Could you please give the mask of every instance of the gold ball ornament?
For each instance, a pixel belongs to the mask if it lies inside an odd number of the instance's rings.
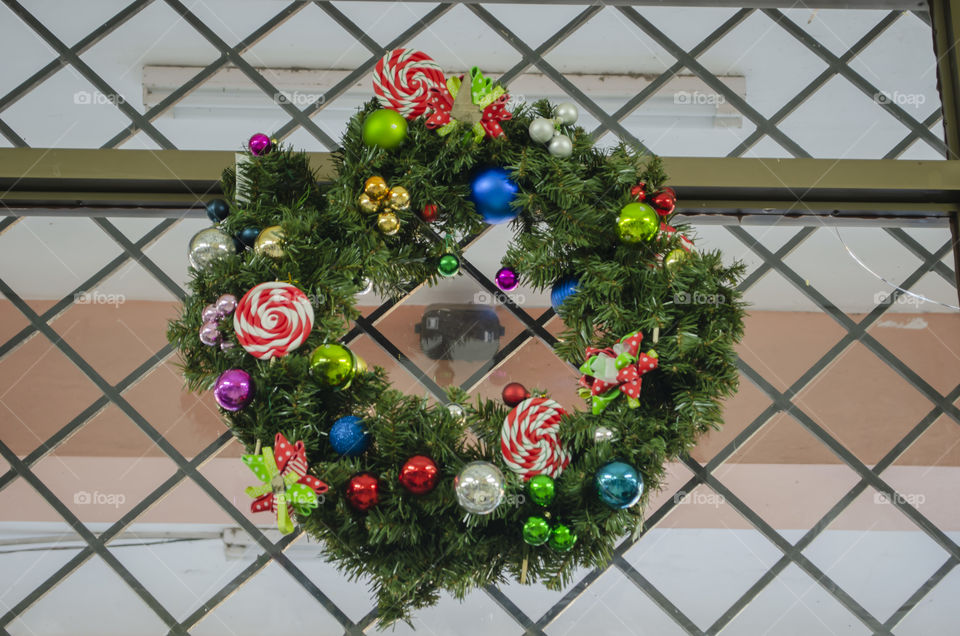
[[[402,186],[396,186],[390,189],[388,202],[390,207],[395,210],[407,210],[410,206],[410,196],[408,191]]]
[[[358,199],[358,203],[362,210],[369,213],[375,213],[379,210],[380,204],[379,200],[373,199],[367,193],[362,193]]]
[[[390,236],[394,235],[399,231],[400,223],[398,217],[392,212],[383,212],[378,216],[377,225],[379,230],[385,235]]]
[[[282,244],[284,240],[284,234],[280,225],[274,225],[266,228],[261,231],[256,240],[254,246],[254,250],[256,253],[268,256],[272,258],[279,258],[283,256],[284,252]]]
[[[388,195],[389,189],[384,179],[379,176],[373,176],[366,180],[363,193],[372,199],[378,201]]]

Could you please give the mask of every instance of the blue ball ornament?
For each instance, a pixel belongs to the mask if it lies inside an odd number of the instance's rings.
[[[336,420],[330,430],[329,435],[330,444],[338,454],[351,457],[361,455],[369,446],[371,437],[364,426],[361,418],[356,416],[345,416]]]
[[[510,179],[509,172],[502,168],[489,168],[476,174],[470,184],[470,198],[486,223],[495,224],[507,222],[517,217],[518,212],[511,207],[511,203],[515,200],[519,190],[518,185]]]
[[[579,283],[578,279],[572,276],[568,276],[557,280],[552,286],[550,295],[551,305],[554,311],[558,313],[560,308],[564,301],[576,292]]]
[[[244,248],[252,249],[254,246],[261,230],[255,227],[246,227],[237,234],[237,238]]]
[[[643,480],[638,471],[631,465],[621,461],[613,461],[600,468],[595,475],[595,484],[599,497],[605,504],[614,509],[628,508],[638,502],[643,491]]]
[[[229,216],[229,204],[223,199],[214,199],[207,203],[206,208],[206,213],[209,219],[214,223],[218,223],[223,221]]]

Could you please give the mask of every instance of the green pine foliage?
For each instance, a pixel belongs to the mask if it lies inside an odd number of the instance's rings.
[[[319,507],[298,523],[322,543],[325,556],[351,577],[369,580],[377,595],[381,625],[386,626],[436,602],[442,589],[461,598],[476,587],[518,578],[526,560],[526,581],[562,589],[576,568],[606,565],[618,540],[637,528],[647,496],[661,484],[664,462],[686,453],[700,434],[722,423],[721,400],[737,390],[734,344],[742,338],[744,310],[737,288],[743,267],[725,265],[717,252],[694,252],[672,271],[657,260],[679,245],[679,238],[661,237],[637,246],[620,243],[615,225],[620,208],[630,201],[630,187],[642,180],[652,192],[667,179],[658,158],[640,156],[622,145],[607,153],[596,148],[582,127],[565,127],[575,146],[572,158],[552,158],[544,145],[531,142],[526,131],[533,117],[550,115],[552,106],[544,101],[518,109],[504,125],[505,137],[475,143],[465,131],[441,137],[418,120],[411,123],[407,140],[393,152],[364,146],[362,120],[377,107],[373,101],[351,119],[336,161],[339,177],[331,184],[319,184],[305,156],[281,148],[242,167],[251,194],[249,204],[234,203],[235,174],[229,168],[222,179],[232,212],[221,227],[232,235],[248,227],[283,226],[285,254],[276,260],[249,250],[192,273],[191,292],[167,336],[180,352],[187,385],[194,391],[208,391],[223,370],[242,367],[252,375],[258,393],[249,407],[223,417],[251,453],[257,441],[269,446],[277,432],[305,443],[311,472],[331,486]],[[561,438],[574,460],[559,478],[550,518],[568,524],[579,539],[567,554],[524,544],[519,531],[527,516],[543,512],[524,495],[523,482],[507,469],[507,499],[489,516],[468,515],[457,503],[451,480],[468,461],[485,460],[500,465],[499,433],[508,408],[486,399],[472,404],[463,392],[451,388],[448,399],[464,405],[466,421],[457,420],[447,409],[395,391],[380,368],[358,375],[348,389],[332,390],[310,375],[309,354],[317,345],[343,338],[357,312],[353,299],[368,277],[383,295],[399,294],[415,282],[437,283],[436,261],[455,241],[482,231],[485,226],[469,199],[470,173],[485,166],[505,166],[519,185],[514,239],[502,261],[516,268],[525,282],[544,290],[565,275],[575,275],[581,284],[560,310],[567,327],[555,349],[560,358],[579,366],[586,346],[603,347],[638,329],[644,334],[643,350],[657,349],[660,368],[644,376],[639,408],[630,409],[622,396],[597,416],[588,407],[564,418]],[[266,363],[235,347],[225,352],[198,342],[202,308],[226,292],[241,297],[249,288],[271,279],[292,282],[310,296],[317,320],[307,343],[291,354]],[[602,465],[617,458],[639,468],[647,488],[639,505],[629,510],[614,511],[597,499],[592,476]],[[411,192],[412,206],[400,212],[401,230],[391,238],[376,231],[376,215],[364,213],[356,203],[366,179],[376,175]],[[361,415],[375,443],[358,458],[340,457],[329,446],[328,430],[337,417]],[[398,483],[399,468],[417,453],[434,458],[441,472],[440,486],[425,496],[410,495]],[[365,513],[352,509],[341,494],[348,479],[361,471],[381,478],[381,502]],[[427,203],[439,206],[439,220],[428,225],[416,215]],[[615,442],[595,444],[594,431],[600,425],[615,431]],[[225,339],[234,340],[231,320],[221,322]]]

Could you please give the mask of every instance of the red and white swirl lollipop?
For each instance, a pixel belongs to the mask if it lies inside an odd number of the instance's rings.
[[[566,411],[556,402],[547,398],[538,397],[523,400],[506,417],[501,432],[501,449],[504,461],[509,468],[525,480],[542,473],[556,479],[570,463],[570,456],[560,445],[558,434],[561,417]]]
[[[237,304],[234,316],[234,329],[240,345],[250,354],[262,360],[283,356],[299,347],[308,337],[313,327],[314,315],[311,303],[303,291],[292,285],[278,281],[262,283],[250,289]]]
[[[445,77],[439,65],[425,53],[416,50],[399,48],[387,52],[376,64],[373,84],[375,93],[383,107],[394,110],[410,120],[424,114],[432,88],[445,85]]]

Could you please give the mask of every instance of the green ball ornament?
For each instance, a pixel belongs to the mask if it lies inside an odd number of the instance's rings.
[[[549,544],[551,548],[559,552],[566,552],[573,548],[577,540],[577,536],[571,531],[569,527],[563,524],[556,524],[550,532],[549,540]]]
[[[523,525],[522,534],[524,542],[533,546],[539,546],[545,544],[550,539],[552,535],[550,527],[548,523],[544,518],[537,516],[530,516]]]
[[[438,273],[442,276],[447,277],[455,276],[460,271],[460,260],[455,254],[447,253],[440,257],[437,269]]]
[[[538,505],[546,507],[550,505],[553,501],[555,496],[555,486],[554,479],[547,475],[540,474],[531,477],[527,484],[528,493],[532,501]]]
[[[342,345],[333,343],[319,345],[312,353],[310,363],[313,376],[323,384],[336,388],[346,388],[352,380],[358,367],[355,355],[349,349]]]
[[[680,247],[669,252],[665,257],[663,263],[667,270],[672,271],[681,265],[687,259],[687,252]]]
[[[366,145],[378,147],[388,150],[398,147],[406,139],[408,126],[406,119],[396,111],[388,109],[380,109],[368,114],[363,123],[363,140]]]
[[[633,202],[622,208],[617,222],[620,241],[627,244],[634,244],[651,240],[656,236],[660,228],[659,218],[654,208],[645,203]]]

